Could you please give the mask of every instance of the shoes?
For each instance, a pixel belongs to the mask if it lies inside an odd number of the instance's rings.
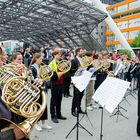
[[[77,113],[76,112],[72,112],[72,115],[75,117],[77,117]]]
[[[37,131],[42,131],[43,130],[41,126],[38,124],[36,124],[35,127]]]
[[[51,128],[52,130],[52,126],[50,126],[47,124],[43,124],[42,123],[41,128],[50,130]]]
[[[72,97],[72,95],[68,95],[68,97]]]
[[[66,120],[67,118],[61,115],[62,116],[57,116],[57,118],[62,120]]]
[[[81,114],[86,114],[86,112],[84,112],[81,110],[77,112]]]
[[[92,111],[93,111],[93,109],[90,105],[89,107],[88,105],[87,110]]]
[[[52,118],[52,120],[54,123],[58,123],[60,122],[56,119],[58,118]]]

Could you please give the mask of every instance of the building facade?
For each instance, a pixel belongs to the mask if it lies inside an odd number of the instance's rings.
[[[102,4],[103,3],[111,5],[122,1],[124,0],[101,0]]]
[[[126,0],[124,1],[123,1],[113,5],[107,7],[107,9],[111,16],[114,20],[118,27],[121,31],[122,33],[129,43],[131,43],[138,34],[140,30],[140,0]],[[106,36],[106,45],[110,51],[115,51],[113,50],[121,49],[122,47],[120,43],[115,36],[109,27],[107,25]]]

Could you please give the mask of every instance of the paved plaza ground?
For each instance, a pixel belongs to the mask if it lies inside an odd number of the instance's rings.
[[[101,140],[140,140],[139,136],[138,138],[136,132],[137,116],[137,95],[134,95],[136,99],[132,96],[130,95],[126,97],[127,101],[126,100],[121,103],[121,106],[125,108],[127,112],[122,109],[121,110],[122,114],[129,118],[127,119],[119,115],[118,122],[116,122],[116,120],[117,116],[111,117],[110,116],[112,115],[105,110],[104,109],[103,126],[103,139]],[[49,117],[48,124],[52,126],[54,128],[51,130],[44,130],[41,132],[36,131],[38,130],[33,129],[30,135],[31,140],[66,140],[66,136],[70,131],[76,123],[76,117],[71,116],[71,107],[72,99],[71,97],[67,98],[63,97],[62,106],[62,110],[63,116],[67,116],[67,120],[62,121],[60,120],[58,124],[56,124],[52,122],[50,117],[50,113],[49,112]],[[79,127],[79,138],[78,140],[100,140],[100,131],[101,113],[101,109],[95,109],[92,111],[88,111],[87,117],[86,114],[80,122],[87,130],[93,134],[93,136],[89,135],[85,130]],[[76,136],[77,136],[77,129],[74,129],[70,135],[68,136],[67,140],[77,140]],[[47,95],[48,105],[48,111],[49,109],[50,93],[50,89]],[[84,97],[82,102],[82,106],[83,110],[85,110],[84,101]],[[71,89],[71,96],[72,94],[72,87]],[[81,119],[82,115],[80,115]]]

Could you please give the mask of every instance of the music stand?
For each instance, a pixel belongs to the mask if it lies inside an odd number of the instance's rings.
[[[86,116],[92,127],[93,129],[93,125],[89,117],[87,110],[87,93],[85,93],[85,114],[83,114],[83,115],[80,120],[80,121]]]
[[[100,140],[102,140],[103,136],[103,107],[98,107],[102,110],[101,113],[101,122],[100,135]]]
[[[113,114],[109,117],[113,117],[113,116],[117,115],[117,119],[116,122],[118,122],[119,115],[127,119],[129,118],[125,116],[124,116],[120,110],[121,109],[125,110],[127,113],[127,110],[122,107],[119,105],[118,105],[116,109],[118,110]]]
[[[91,69],[91,70],[90,72],[82,68],[80,70],[79,68],[76,72],[74,77],[71,77],[73,83],[76,89],[80,91],[80,92],[84,91],[88,84],[90,80],[93,73],[94,73],[95,69]],[[79,111],[80,109],[78,105],[79,101],[79,96],[77,96],[77,121],[76,123],[67,135],[66,138],[68,138],[68,137],[72,131],[76,128],[77,128],[77,134],[76,138],[78,138],[75,140],[78,140],[79,136],[79,126],[87,132],[92,136],[93,136],[85,127],[80,124],[79,117]]]
[[[68,137],[75,128],[77,128],[76,139],[77,140],[79,139],[79,127],[81,127],[83,129],[92,136],[94,135],[90,133],[84,126],[80,124],[79,115],[79,111],[80,109],[78,105],[79,101],[79,97],[77,100],[77,121],[75,125],[74,125],[70,131],[66,136],[65,138],[67,139]]]
[[[100,140],[102,140],[103,135],[102,131],[103,127],[103,108],[104,108],[110,113],[112,113],[114,110],[119,104],[124,96],[124,95],[126,91],[129,86],[129,82],[112,77],[107,77],[104,81],[99,87],[94,94],[93,99],[97,102],[102,106],[101,121],[101,127]],[[121,88],[118,88],[119,87]]]

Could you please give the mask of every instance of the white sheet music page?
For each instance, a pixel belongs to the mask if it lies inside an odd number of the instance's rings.
[[[129,88],[130,82],[125,81],[117,78],[111,77],[107,77],[105,80],[99,87],[94,94],[92,98],[108,111],[110,113],[112,113],[114,110],[116,108],[123,98],[125,94],[127,89]]]
[[[76,88],[81,92],[86,88],[88,84],[93,73],[89,72],[86,70],[83,71],[81,76],[75,76],[71,77],[73,83]]]

